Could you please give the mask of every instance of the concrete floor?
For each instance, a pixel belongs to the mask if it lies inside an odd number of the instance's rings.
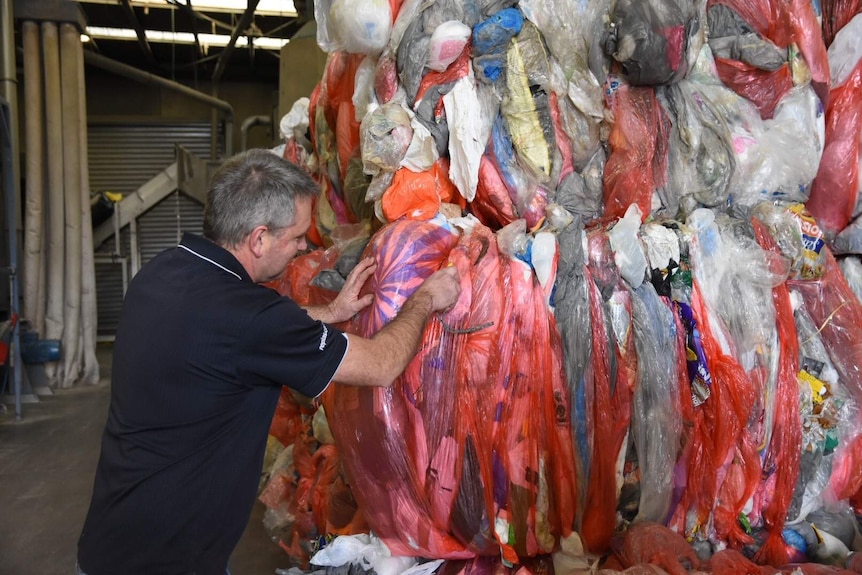
[[[69,575],[74,573],[77,542],[89,503],[102,432],[109,402],[111,347],[100,344],[98,352],[102,379],[98,385],[56,391],[53,395],[40,397],[40,402],[23,404],[21,421],[15,421],[13,405],[4,413],[0,409],[0,575]],[[267,536],[262,523],[264,505],[257,503],[245,532],[229,563],[233,575],[273,575],[275,569],[289,566],[288,556]]]

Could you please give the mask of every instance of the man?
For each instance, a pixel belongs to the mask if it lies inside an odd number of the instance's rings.
[[[280,276],[290,259],[304,249],[317,185],[297,167],[266,150],[253,150],[228,159],[213,177],[204,216],[204,238],[186,233],[178,247],[166,250],[141,269],[128,288],[114,347],[111,400],[91,504],[78,545],[78,571],[87,575],[225,575],[230,555],[247,523],[255,498],[270,422],[283,384],[309,397],[319,396],[333,379],[348,385],[387,386],[402,373],[418,348],[426,322],[433,313],[453,306],[461,290],[454,267],[436,272],[406,301],[396,318],[371,339],[343,333],[330,325],[347,319],[372,302],[373,296],[357,297],[363,284],[377,267],[370,257],[360,262],[349,276],[341,293],[330,305],[304,309],[260,284]]]

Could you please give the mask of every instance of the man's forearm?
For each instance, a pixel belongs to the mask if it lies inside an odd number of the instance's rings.
[[[418,351],[427,322],[432,314],[432,297],[420,290],[407,299],[398,314],[372,338],[373,343],[381,345],[389,360],[387,362],[393,371],[392,379],[398,378]]]
[[[314,305],[302,306],[304,309],[312,319],[326,323],[336,323],[341,320],[334,317],[333,311],[330,304],[324,304],[322,305]]]
[[[396,317],[369,339],[349,334],[350,348],[347,356],[337,372],[336,380],[345,383],[360,385],[383,386],[389,385],[402,374],[418,350],[426,324],[432,313],[433,305],[432,295],[420,290],[407,299]]]

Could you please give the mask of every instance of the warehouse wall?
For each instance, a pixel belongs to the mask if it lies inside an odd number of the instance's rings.
[[[155,86],[147,85],[87,66],[86,75],[88,122],[115,122],[119,123],[138,122],[210,122],[212,108],[181,94]],[[240,130],[243,120],[251,116],[275,116],[276,127],[274,131],[268,126],[256,126],[248,131],[248,147],[273,147],[278,137],[277,123],[281,116],[277,115],[278,93],[275,85],[259,83],[238,83],[220,82],[218,98],[231,104],[234,109],[234,127],[233,150],[239,152],[241,139]],[[211,82],[201,82],[196,86],[188,86],[211,95]]]
[[[282,48],[278,110],[277,118],[279,119],[288,112],[295,101],[301,97],[308,97],[323,75],[327,55],[318,46],[316,42],[316,22],[312,21],[302,27],[287,45]]]

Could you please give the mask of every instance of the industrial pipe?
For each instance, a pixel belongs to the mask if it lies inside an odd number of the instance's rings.
[[[63,22],[60,26],[60,47],[63,126],[63,146],[62,150],[65,200],[65,280],[64,325],[62,341],[64,366],[61,387],[68,388],[77,382],[80,370],[82,256],[81,203],[81,174],[79,140],[81,127],[78,98],[80,94],[76,46],[80,46],[80,33],[75,25]]]
[[[26,193],[23,280],[24,317],[30,321],[33,328],[40,336],[44,335],[46,274],[43,244],[45,210],[44,206],[45,186],[43,101],[41,55],[38,24],[32,21],[22,22],[24,81],[24,109],[26,168]]]
[[[81,290],[81,340],[82,358],[80,383],[94,385],[99,382],[99,367],[96,352],[98,320],[96,293],[95,258],[93,243],[93,232],[91,216],[89,169],[87,109],[86,101],[85,74],[82,43],[77,41],[75,51],[79,79],[78,86],[79,119],[80,127],[78,132],[79,140],[80,182],[82,271]]]
[[[47,300],[45,320],[45,339],[60,340],[63,334],[63,306],[65,257],[64,242],[64,201],[62,105],[58,29],[56,23],[45,21],[42,25],[42,36],[45,80],[46,110],[46,149],[48,160],[48,221]],[[52,386],[56,386],[57,362],[47,362],[45,366],[45,372]]]
[[[240,151],[244,151],[247,150],[248,131],[253,127],[259,125],[263,125],[272,126],[272,120],[270,116],[262,115],[257,115],[246,118],[242,123],[241,128],[241,140]]]
[[[13,154],[11,168],[13,177],[14,193],[16,201],[20,206],[19,135],[18,124],[19,120],[18,107],[18,87],[16,61],[13,4],[13,0],[0,0],[0,97],[4,98],[8,104],[11,112],[11,143]],[[20,230],[20,216],[16,213],[15,228]]]
[[[84,52],[86,63],[129,78],[145,84],[153,84],[183,94],[224,112],[225,116],[225,152],[227,156],[232,156],[233,123],[234,115],[233,107],[227,102],[198,91],[181,84],[138,69],[105,57],[88,50]]]

